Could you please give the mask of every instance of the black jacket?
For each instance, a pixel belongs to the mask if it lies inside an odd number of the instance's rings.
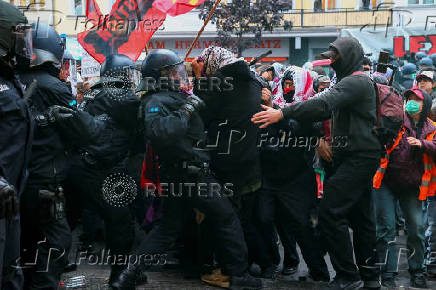
[[[352,75],[355,71],[362,71],[363,51],[357,40],[353,38],[340,38],[331,44],[339,51],[340,58],[331,65],[335,70],[338,78],[338,82],[332,89],[318,97],[309,100],[283,109],[282,111],[285,118],[292,118],[303,121],[317,121],[329,119],[332,113],[332,135],[333,141],[341,140],[332,146],[334,155],[338,156],[342,155],[357,154],[363,156],[378,156],[381,149],[381,145],[372,130],[376,123],[376,94],[374,86],[370,78],[364,74]]]
[[[82,146],[79,151],[89,154],[91,159],[96,162],[96,167],[111,168],[117,164],[126,157],[130,149],[138,123],[138,113],[140,101],[131,89],[127,89],[117,88],[109,84],[105,88],[99,83],[92,87],[90,93],[84,96],[84,100],[80,105],[80,109],[90,114],[96,118],[99,123],[99,133],[96,139],[85,146]]]
[[[34,137],[32,145],[32,156],[29,166],[29,182],[39,184],[57,184],[61,182],[65,179],[69,165],[68,156],[69,150],[73,144],[79,144],[89,142],[97,133],[96,123],[93,118],[87,114],[80,112],[74,117],[66,121],[51,123],[44,125],[36,122]],[[33,118],[46,112],[50,106],[59,105],[69,107],[74,98],[65,84],[57,78],[56,70],[46,67],[43,67],[20,74],[20,78],[24,85],[28,86],[35,80],[38,82],[35,90],[29,99],[30,108]]]
[[[205,135],[204,132],[204,125],[198,113],[196,111],[190,118],[181,107],[186,101],[186,96],[182,93],[168,91],[148,94],[142,97],[144,120],[146,142],[152,146],[155,153],[159,156],[160,164],[167,165],[178,164],[183,161],[194,162],[201,162],[209,160],[207,152],[200,148],[200,144],[204,144]]]
[[[5,66],[0,66],[0,176],[4,177],[10,184],[14,186],[19,193],[23,191],[27,176],[27,164],[30,157],[33,127],[32,119],[26,103],[23,97],[23,90],[22,86],[9,67]]]
[[[251,71],[245,61],[239,61],[227,65],[218,70],[210,79],[216,78],[220,79],[219,89],[205,85],[199,86],[197,79],[194,88],[194,93],[203,99],[208,107],[202,113],[207,132],[208,146],[211,156],[211,167],[217,175],[221,182],[234,184],[235,192],[244,192],[256,190],[260,185],[261,177],[259,149],[257,142],[259,132],[258,127],[251,122],[251,116],[260,110],[262,86]],[[229,87],[224,80],[227,76],[228,82],[234,87]]]
[[[315,147],[320,137],[321,128],[320,123],[312,123],[308,122],[300,123],[293,119],[283,120],[262,130],[260,137],[259,144],[261,148],[262,186],[264,189],[279,189],[285,191],[291,190],[294,182],[299,176],[309,171],[313,172],[313,162]]]

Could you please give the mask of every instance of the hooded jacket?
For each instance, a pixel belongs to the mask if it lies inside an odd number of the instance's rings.
[[[430,111],[432,102],[431,96],[421,90],[424,97],[424,103],[420,118],[420,119],[416,125],[411,117],[407,113],[404,122],[405,132],[399,144],[390,154],[389,161],[383,181],[388,187],[401,189],[402,191],[406,190],[417,191],[421,183],[422,176],[424,172],[423,153],[426,153],[435,160],[436,154],[436,137],[431,141],[427,141],[426,138],[429,133],[436,131],[436,127],[427,117]],[[413,137],[419,139],[422,144],[421,148],[411,146],[407,141],[407,137]]]
[[[362,66],[364,55],[363,50],[356,38],[340,38],[331,44],[338,52],[341,57],[331,65],[335,71],[339,82],[327,92],[304,102],[293,105],[283,109],[282,110],[284,118],[293,118],[300,121],[319,121],[328,119],[332,116],[332,138],[340,138],[347,141],[340,146],[333,146],[334,157],[356,155],[370,157],[380,157],[381,146],[376,136],[372,130],[377,121],[376,112],[376,93],[372,80],[364,74],[359,74],[353,75],[354,72],[363,70]]]
[[[234,191],[243,193],[255,190],[260,187],[261,179],[260,160],[259,149],[257,145],[257,140],[259,131],[257,126],[251,122],[251,116],[260,110],[262,86],[251,71],[245,61],[237,61],[219,68],[209,80],[221,79],[220,88],[204,86],[198,86],[197,80],[193,92],[204,100],[207,107],[202,113],[206,129],[211,158],[211,167],[222,183],[232,183]]]

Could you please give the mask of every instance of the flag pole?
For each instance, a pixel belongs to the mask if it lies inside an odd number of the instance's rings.
[[[208,23],[212,17],[219,4],[221,1],[222,0],[217,0],[210,12],[204,23],[202,27],[199,31],[195,39],[192,43],[185,57],[185,62],[186,60],[192,51],[195,44],[197,42],[205,28]]]

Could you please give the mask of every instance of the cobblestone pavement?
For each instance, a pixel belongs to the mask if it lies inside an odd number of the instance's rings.
[[[221,289],[209,286],[199,280],[190,280],[184,279],[182,274],[176,269],[163,269],[163,267],[156,267],[147,274],[149,282],[136,289],[191,289],[195,290],[200,289]],[[75,287],[74,289],[86,289],[93,290],[108,289],[107,282],[110,270],[109,266],[103,265],[92,265],[80,263],[78,266],[77,271],[66,273],[62,276],[63,289],[73,289],[65,286],[72,281],[71,278],[78,280],[86,279],[86,287]],[[327,284],[311,282],[307,277],[307,267],[302,259],[299,270],[295,275],[286,277],[280,276],[274,281],[268,280],[264,280],[264,289],[320,289]],[[406,254],[403,254],[400,261],[399,275],[397,278],[398,289],[409,289],[409,275],[407,271],[407,259]],[[436,289],[436,279],[430,280],[429,278],[428,283],[429,289]],[[72,260],[80,261],[78,257],[73,251],[70,256]],[[405,237],[400,237],[400,246],[405,248]],[[328,263],[331,273],[334,277],[334,272],[329,261]]]

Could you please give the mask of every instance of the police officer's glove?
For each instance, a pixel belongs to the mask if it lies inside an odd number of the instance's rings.
[[[182,109],[190,116],[196,111],[198,111],[206,107],[204,101],[197,96],[192,94],[193,95],[189,95],[186,99],[187,101],[182,107]]]
[[[8,183],[8,182],[5,178],[0,176],[0,219],[6,218],[8,219],[14,216],[18,213],[18,199],[17,194],[13,186]]]
[[[54,105],[49,107],[46,113],[48,118],[49,122],[54,122],[71,118],[78,112],[74,110],[66,107],[57,105]]]

